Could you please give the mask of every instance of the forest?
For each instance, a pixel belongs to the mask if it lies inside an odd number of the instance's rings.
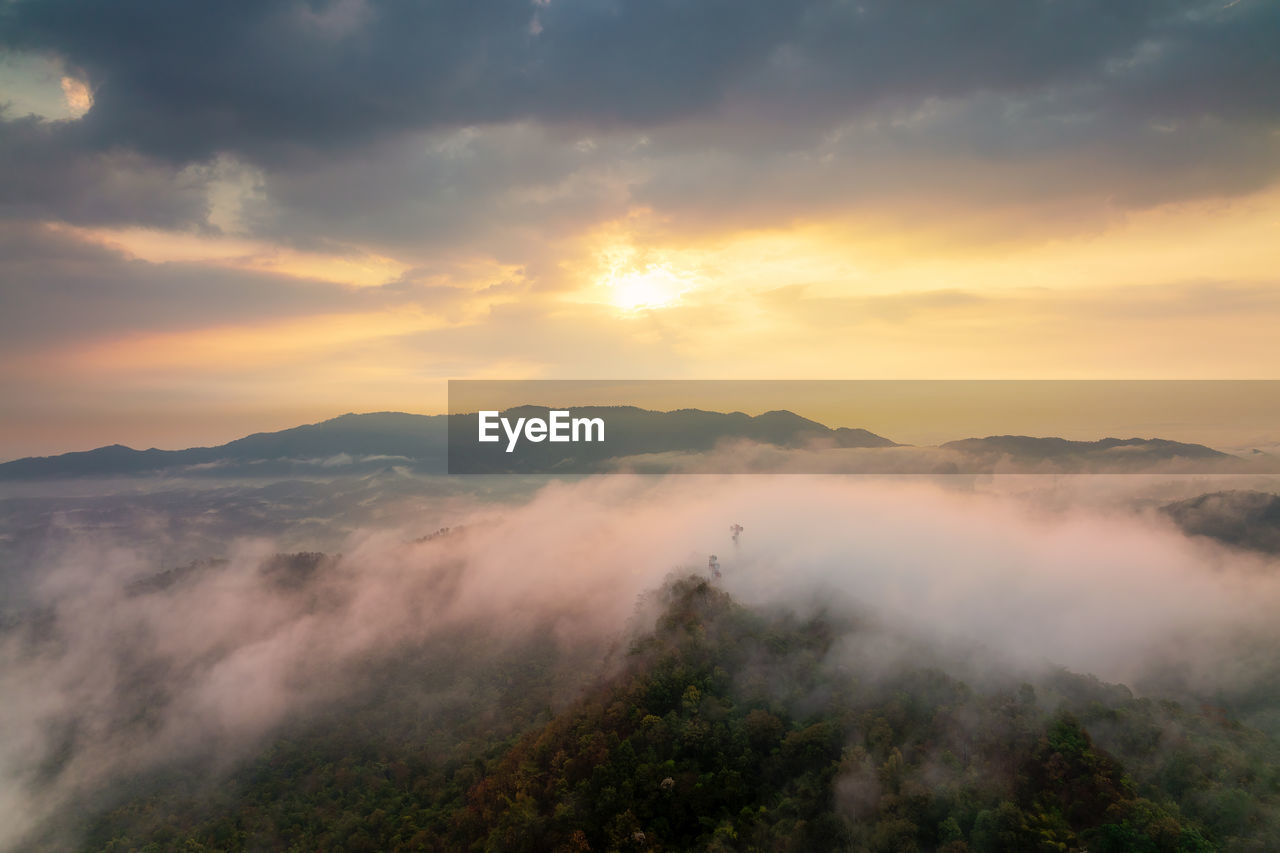
[[[364,667],[348,696],[270,733],[248,761],[225,768],[201,759],[135,776],[82,806],[80,849],[88,851],[685,851],[1091,851],[1259,851],[1280,849],[1280,750],[1274,737],[1239,722],[1232,708],[1134,696],[1129,688],[1056,668],[1027,679],[982,670],[947,649],[922,650],[889,667],[841,650],[884,646],[887,628],[868,616],[831,609],[803,615],[781,608],[745,607],[705,577],[673,576],[645,602],[654,617],[645,630],[602,658],[567,649],[548,631],[516,647],[496,649],[474,627]]]

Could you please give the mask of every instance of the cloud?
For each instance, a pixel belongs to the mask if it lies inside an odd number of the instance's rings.
[[[172,228],[202,224],[207,214],[205,181],[200,173],[158,161],[129,149],[100,150],[86,144],[77,127],[61,122],[46,122],[33,115],[12,119],[0,114],[0,220],[59,220],[82,224],[136,224]]]
[[[186,331],[232,324],[258,325],[272,320],[347,312],[357,313],[405,302],[404,289],[356,288],[330,282],[181,262],[153,263],[138,260],[117,249],[59,229],[0,222],[0,297],[7,308],[0,318],[1,347],[11,354],[35,347],[54,348],[61,344],[122,338],[155,331]]]
[[[628,156],[635,141],[626,136],[596,138],[553,131],[527,122],[489,127],[409,134],[377,142],[364,152],[284,163],[264,175],[261,200],[251,205],[248,217],[257,234],[286,243],[305,243],[321,238],[373,246],[427,264],[449,257],[485,255],[507,263],[551,268],[562,243],[601,222],[624,216],[634,202],[629,188],[641,170]]]
[[[909,9],[888,0],[863,2],[644,3],[567,0],[538,8],[539,33],[528,31],[535,7],[524,0],[437,4],[276,2],[178,11],[154,0],[136,0],[108,11],[61,0],[47,3],[18,2],[6,8],[6,43],[13,50],[54,52],[99,84],[90,125],[100,141],[176,159],[203,159],[218,151],[266,153],[274,145],[316,148],[346,145],[400,131],[519,120],[643,126],[714,110],[728,99],[761,97],[775,108],[822,112],[826,119],[889,100],[907,104],[990,91],[1008,93],[1105,84],[1121,90],[1130,106],[1149,103],[1163,111],[1274,117],[1275,98],[1259,77],[1241,73],[1275,61],[1265,34],[1275,32],[1277,16],[1268,3],[1078,3],[982,1]],[[1232,91],[1228,100],[1169,96],[1193,76],[1200,92]]]
[[[268,540],[246,538],[230,545],[227,563],[195,567],[160,584],[146,544],[167,529],[163,511],[137,530],[121,529],[115,539],[90,532],[44,554],[21,600],[33,607],[0,635],[1,722],[12,733],[0,750],[0,806],[11,847],[29,822],[115,777],[188,754],[235,754],[281,723],[359,683],[345,676],[405,649],[430,648],[469,628],[482,627],[497,649],[547,629],[568,647],[602,650],[634,613],[638,599],[670,573],[705,568],[707,553],[719,553],[728,591],[748,603],[767,608],[853,607],[867,613],[892,637],[924,640],[982,672],[1013,672],[1057,664],[1129,682],[1176,659],[1189,685],[1203,690],[1250,673],[1220,669],[1243,640],[1273,646],[1280,581],[1274,562],[1192,541],[1155,518],[1076,505],[1048,512],[1007,497],[949,491],[936,485],[822,477],[602,478],[550,485],[520,504],[442,504],[407,528],[363,529],[348,537],[339,559],[281,574]],[[741,546],[728,543],[727,524],[745,525]],[[438,524],[458,533],[415,541]]]
[[[226,156],[265,170],[286,233],[316,235],[313,205],[320,194],[320,218],[342,220],[335,187],[354,189],[343,229],[364,226],[371,209],[416,207],[416,217],[375,216],[388,239],[403,241],[460,227],[497,212],[515,195],[499,179],[544,186],[599,180],[601,155],[584,158],[574,144],[586,136],[643,179],[631,202],[678,208],[695,196],[720,213],[747,205],[832,204],[851,195],[881,202],[888,191],[991,199],[1090,194],[1129,204],[1250,191],[1274,177],[1279,160],[1272,134],[1280,107],[1269,81],[1280,20],[1269,3],[1071,3],[986,0],[909,9],[893,2],[615,2],[568,0],[536,8],[539,32],[528,29],[535,8],[525,0],[438,4],[277,2],[179,10],[148,0],[100,10],[60,0],[8,4],[4,40],[14,52],[53,54],[93,91],[93,105],[80,121],[32,124],[6,120],[5,136],[33,141],[10,148],[8,173],[35,174],[56,186],[56,165],[131,153],[136,169],[177,178],[181,167]],[[462,158],[447,161],[431,149],[466,129]],[[64,199],[49,211],[70,218],[92,215]],[[95,214],[139,218],[136,200]],[[641,137],[651,142],[642,153],[621,153]],[[529,127],[555,130],[540,139]]]
[[[434,4],[367,3],[343,7],[359,13],[343,14],[337,4],[270,3],[177,12],[161,4],[140,0],[103,15],[74,3],[20,3],[7,8],[6,39],[11,49],[56,52],[97,82],[95,109],[84,120],[94,138],[104,145],[126,145],[170,160],[204,159],[221,150],[267,159],[286,156],[290,148],[319,149],[348,146],[409,129],[451,127],[536,117],[570,121],[635,121],[657,119],[708,106],[736,67],[763,53],[800,13],[798,4],[565,3],[540,9],[541,34],[528,33],[533,10],[527,0]],[[323,20],[342,21],[342,26],[316,25]]]

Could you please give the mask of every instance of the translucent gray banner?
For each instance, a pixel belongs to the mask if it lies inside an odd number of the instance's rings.
[[[1280,474],[1280,380],[965,380],[961,381],[697,380],[454,380],[449,382],[448,465],[450,474],[735,473],[1016,474]]]

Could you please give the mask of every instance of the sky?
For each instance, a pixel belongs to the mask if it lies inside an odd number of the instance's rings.
[[[261,0],[188,5],[159,0],[0,0],[0,459],[119,443],[138,447],[203,445],[355,411],[443,412],[446,379],[1278,378],[1280,334],[1280,5],[1272,0],[924,0],[453,0]]]

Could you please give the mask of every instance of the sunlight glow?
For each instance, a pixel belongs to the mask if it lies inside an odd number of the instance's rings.
[[[667,307],[679,301],[682,296],[696,286],[697,280],[693,274],[674,270],[668,263],[651,263],[641,268],[611,271],[602,282],[611,291],[610,302],[623,310],[634,311]]]
[[[70,112],[71,118],[78,119],[88,112],[92,108],[94,100],[92,93],[84,82],[68,76],[62,76],[60,82],[67,107]]]

